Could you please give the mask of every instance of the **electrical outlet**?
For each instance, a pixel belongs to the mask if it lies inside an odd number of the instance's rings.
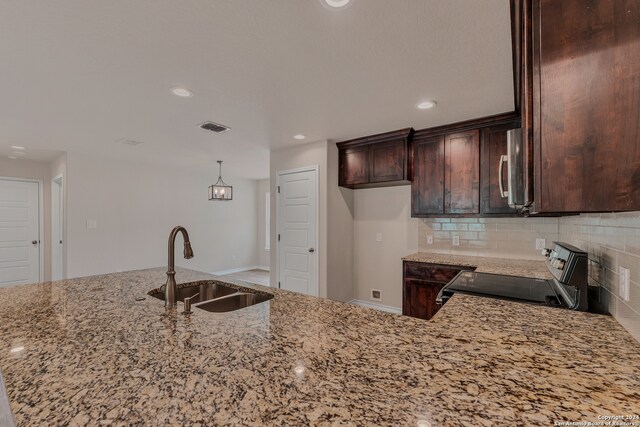
[[[618,292],[620,297],[625,301],[629,301],[629,290],[630,272],[627,268],[620,266],[619,269],[619,290]]]
[[[434,241],[434,239],[432,235],[427,235],[427,244],[429,245],[433,245]]]
[[[536,250],[541,250],[546,248],[546,239],[537,238],[536,241]]]
[[[97,221],[95,220],[87,220],[86,223],[86,228],[89,229],[96,229],[97,227]]]
[[[455,234],[452,238],[452,242],[453,246],[459,246],[460,244],[460,236],[456,235]]]
[[[371,292],[371,299],[373,300],[382,301],[382,293],[381,291],[376,289],[372,289]]]
[[[376,240],[377,242],[381,242],[382,240],[382,234],[381,232],[377,232],[376,235]]]

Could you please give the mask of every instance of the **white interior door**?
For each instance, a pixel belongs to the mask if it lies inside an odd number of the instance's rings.
[[[0,179],[0,286],[5,286],[30,283],[40,282],[39,213],[39,183],[33,182]]]
[[[317,169],[311,169],[299,171],[279,173],[278,214],[278,224],[279,284],[280,288],[314,296],[318,296],[318,282],[317,271],[318,259],[317,236],[318,224],[317,203],[318,193],[317,186],[318,180]]]

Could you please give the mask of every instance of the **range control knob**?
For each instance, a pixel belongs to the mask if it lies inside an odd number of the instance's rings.
[[[546,249],[542,249],[541,254],[546,257],[548,257],[551,252],[551,249],[545,248]]]
[[[558,259],[556,263],[557,264],[555,268],[560,269],[558,270],[563,270],[565,266],[566,262],[566,261],[562,259]]]

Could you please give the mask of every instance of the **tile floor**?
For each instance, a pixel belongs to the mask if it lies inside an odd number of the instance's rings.
[[[266,270],[258,269],[252,269],[254,270],[250,270],[229,274],[220,277],[224,277],[239,280],[266,286],[270,286],[270,272]]]

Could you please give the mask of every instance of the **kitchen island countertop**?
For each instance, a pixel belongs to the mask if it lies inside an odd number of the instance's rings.
[[[163,302],[146,295],[165,281],[164,269],[159,268],[0,289],[0,333],[2,337],[0,363],[12,409],[19,425],[110,425],[114,424],[181,425],[339,425],[416,426],[423,420],[433,426],[535,425],[548,426],[557,421],[598,421],[598,416],[640,414],[640,345],[612,317],[468,296],[455,295],[430,322],[319,298],[252,285],[276,296],[270,301],[230,313],[209,313],[195,308],[190,316],[181,315],[182,303],[177,310],[165,310]],[[178,269],[177,282],[212,279],[216,276]]]

